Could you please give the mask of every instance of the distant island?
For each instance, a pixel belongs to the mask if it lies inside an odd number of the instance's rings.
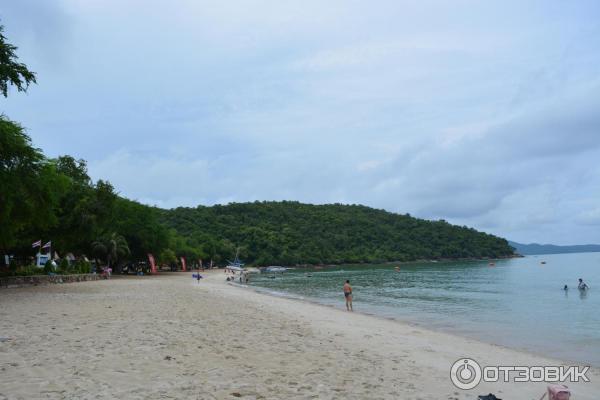
[[[572,245],[560,246],[562,245],[543,244],[533,243],[529,244],[525,244],[509,241],[509,245],[513,247],[519,255],[536,255],[551,254],[572,253],[595,252],[600,252],[600,245],[596,244]]]

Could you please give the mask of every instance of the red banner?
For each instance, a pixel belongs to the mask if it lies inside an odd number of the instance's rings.
[[[155,260],[152,254],[150,253],[148,253],[148,257],[151,269],[151,273],[154,274],[158,273],[157,272],[157,268],[155,262]]]
[[[187,268],[186,270],[186,261],[184,257],[183,256],[179,259],[181,259],[182,269],[183,272],[186,272]]]

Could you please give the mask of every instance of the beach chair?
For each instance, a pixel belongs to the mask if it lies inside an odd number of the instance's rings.
[[[547,392],[543,394],[540,400],[543,400],[546,395],[548,395],[548,400],[570,400],[571,393],[567,386],[559,384],[553,384],[547,386]]]

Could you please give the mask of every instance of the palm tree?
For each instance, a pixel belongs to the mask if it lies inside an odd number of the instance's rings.
[[[92,248],[95,253],[106,258],[107,263],[109,267],[120,258],[129,255],[130,251],[126,239],[122,236],[114,232],[106,237],[98,240],[93,243]]]

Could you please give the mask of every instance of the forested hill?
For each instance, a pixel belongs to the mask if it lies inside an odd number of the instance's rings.
[[[226,243],[241,248],[241,256],[246,262],[259,265],[272,264],[292,265],[299,264],[404,261],[422,259],[503,257],[513,255],[513,249],[504,239],[468,228],[452,225],[444,221],[430,221],[358,205],[313,205],[286,201],[272,202],[238,203],[208,207],[182,208],[160,211],[159,219],[178,233],[196,243]],[[212,253],[215,249],[205,249],[205,253]]]

